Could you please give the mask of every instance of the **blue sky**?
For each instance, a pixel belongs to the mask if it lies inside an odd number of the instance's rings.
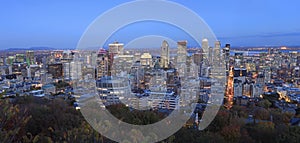
[[[0,6],[0,49],[15,48],[25,48],[39,46],[46,46],[59,49],[64,48],[75,48],[81,36],[89,25],[96,18],[104,12],[116,6],[125,2],[130,2],[127,0],[91,0],[87,1],[83,0],[38,0],[2,0]],[[279,0],[210,0],[172,0],[196,12],[210,27],[222,44],[230,43],[234,46],[263,46],[268,45],[281,46],[286,45],[291,46],[296,45],[300,45],[300,19],[299,10],[300,0],[294,0],[285,1]],[[133,31],[129,28],[123,30],[124,33],[141,35],[148,34],[147,30],[143,31],[141,30]],[[111,38],[126,43],[134,39],[128,39],[128,36],[117,36]],[[167,36],[171,38],[178,37],[176,30]],[[158,31],[165,29],[166,25],[159,25]],[[195,42],[190,42],[190,46],[194,46]],[[142,22],[138,27],[144,27]],[[150,23],[143,23],[146,25]],[[186,39],[192,41],[192,39]]]

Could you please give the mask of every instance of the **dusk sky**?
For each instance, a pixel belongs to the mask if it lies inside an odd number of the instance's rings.
[[[130,2],[127,0],[91,0],[87,1],[81,0],[38,0],[9,0],[5,1],[1,1],[0,10],[0,49],[17,48],[42,47],[50,47],[58,49],[67,48],[75,48],[81,36],[89,25],[99,16],[106,11],[116,6],[125,2]],[[285,1],[279,0],[209,0],[172,0],[188,8],[197,13],[210,27],[222,44],[229,43],[234,47],[247,46],[300,46],[300,19],[299,10],[300,0],[294,0]],[[148,22],[137,25],[141,30],[132,31],[133,27],[122,30],[124,37],[120,36],[112,37],[112,39],[117,40],[126,44],[134,39],[129,39],[126,33],[139,35],[160,34],[166,29],[167,25],[156,23],[156,30],[142,30],[143,26],[147,27],[154,23]],[[165,36],[176,39],[181,38],[174,29],[174,33]],[[190,46],[196,46],[195,42],[190,42]],[[192,41],[190,38],[185,40]],[[173,29],[172,26],[169,30]]]

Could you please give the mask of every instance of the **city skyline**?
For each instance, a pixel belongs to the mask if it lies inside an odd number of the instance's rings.
[[[257,134],[274,131],[271,135],[274,141],[279,140],[282,133],[293,136],[299,132],[300,110],[300,74],[299,70],[300,60],[300,52],[283,48],[270,48],[254,55],[232,50],[235,54],[231,54],[231,44],[226,44],[225,48],[221,49],[220,41],[214,41],[214,47],[209,47],[209,39],[202,39],[202,48],[187,48],[188,41],[177,41],[177,48],[174,52],[167,41],[161,41],[161,51],[139,49],[125,51],[124,44],[116,42],[110,43],[108,50],[102,49],[98,51],[88,50],[56,50],[34,51],[4,51],[7,55],[0,57],[0,105],[4,107],[0,112],[11,113],[4,108],[13,104],[25,111],[38,110],[39,112],[28,112],[28,121],[20,128],[25,130],[23,137],[30,133],[35,137],[29,140],[43,140],[37,137],[48,137],[48,140],[61,141],[63,136],[68,136],[67,140],[74,140],[74,137],[70,136],[80,123],[84,121],[93,128],[95,133],[88,132],[87,135],[105,137],[111,140],[120,142],[128,139],[133,133],[124,130],[136,130],[144,135],[137,138],[141,141],[154,142],[173,137],[178,142],[195,142],[205,138],[199,135],[201,129],[201,134],[207,133],[206,129],[221,137],[219,141],[230,142],[231,138],[227,139],[225,134],[236,134],[226,129],[231,128],[237,129],[236,133],[248,132],[247,138],[253,142],[271,142],[267,137],[260,138],[251,130],[258,128]],[[56,109],[57,105],[63,105],[64,111],[58,111],[60,116],[72,118],[78,118],[82,119],[71,125],[69,130],[64,124],[52,122],[51,118],[44,118],[45,115],[58,116],[53,112],[49,112],[49,108],[38,107],[46,105]],[[156,117],[156,113],[162,114],[165,119],[151,122],[130,122],[122,119],[130,117],[130,121],[136,121],[129,115],[136,113],[140,114],[154,113],[149,116],[143,116],[139,119],[144,121]],[[44,131],[48,126],[59,127],[67,129],[67,133],[53,135]],[[112,113],[110,108],[123,112],[127,110],[121,119],[110,118]],[[195,134],[195,136],[183,139],[178,133],[182,130],[190,130],[189,134]],[[230,122],[223,125],[220,131],[212,131],[219,122]],[[36,122],[36,113],[43,118],[46,123]],[[5,128],[3,135],[7,136],[14,127]],[[25,138],[13,138],[14,142],[25,142]],[[282,125],[288,129],[296,129],[299,131],[282,131]],[[243,141],[246,137],[238,135],[235,140]],[[157,129],[153,131],[143,128],[134,129],[138,125],[151,129]],[[290,142],[296,139],[288,137],[281,140]],[[107,126],[98,126],[107,124],[111,125],[107,132],[103,132]],[[146,139],[153,134],[158,136],[150,140]],[[40,129],[36,126],[43,126],[38,133],[32,131]],[[77,113],[71,116],[67,112]],[[169,135],[160,134],[167,131]],[[270,129],[269,127],[261,124],[272,125]],[[5,138],[1,138],[2,142],[6,142]],[[117,134],[118,138],[110,137]],[[236,120],[240,125],[236,127]],[[206,139],[212,141],[214,137]],[[75,135],[80,134],[76,130]]]
[[[50,47],[56,49],[75,49],[80,37],[91,22],[106,11],[114,7],[129,1],[125,0],[119,0],[117,1],[103,2],[91,1],[87,3],[82,1],[73,2],[67,1],[61,2],[55,1],[52,3],[30,1],[22,2],[11,1],[4,3],[0,16],[2,20],[1,27],[1,40],[0,49],[39,47]],[[298,41],[300,34],[300,30],[298,27],[300,20],[295,18],[296,8],[298,2],[294,0],[288,3],[283,3],[279,1],[262,1],[254,0],[247,2],[242,2],[234,0],[219,2],[216,6],[215,1],[205,1],[201,2],[189,1],[184,2],[176,0],[170,2],[176,2],[190,9],[198,14],[210,27],[215,34],[218,40],[222,41],[224,46],[225,43],[231,43],[232,47],[263,46],[299,46]],[[113,36],[106,43],[110,43],[116,40],[126,44],[130,42],[134,38],[143,35],[162,35],[170,38],[175,41],[184,40],[190,41],[188,47],[199,46],[195,41],[186,35],[180,29],[168,24],[148,21],[127,26],[120,30],[118,35]],[[154,26],[159,28],[158,30],[148,29],[144,27]],[[121,36],[125,34],[135,35],[130,37]],[[57,4],[63,6],[57,8]]]
[[[221,1],[140,0],[88,1],[35,1],[31,0],[23,1],[10,0],[2,3],[0,14],[0,142],[150,142],[175,143],[188,142],[247,142],[251,143],[288,142],[300,141],[300,19],[296,17],[298,1],[293,0],[288,3],[277,0],[260,1],[256,0],[242,1],[235,0]]]

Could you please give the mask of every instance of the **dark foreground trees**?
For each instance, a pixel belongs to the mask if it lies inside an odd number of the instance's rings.
[[[79,111],[76,111],[72,105],[67,101],[58,98],[52,101],[37,98],[27,97],[19,97],[11,101],[8,99],[0,100],[0,143],[13,142],[41,142],[45,143],[50,142],[88,142],[101,143],[114,142],[98,134],[85,120]],[[288,125],[288,120],[290,117],[279,111],[271,109],[261,110],[264,112],[257,112],[257,114],[273,114],[273,122],[267,120],[267,118],[263,116],[259,116],[261,122],[257,123],[247,122],[247,115],[250,109],[236,106],[231,110],[221,109],[214,120],[209,127],[202,131],[199,131],[193,128],[183,128],[163,142],[168,143],[177,142],[175,143],[189,142],[193,143],[208,142],[214,143],[231,142],[242,143],[267,142],[300,142],[300,127],[292,126]],[[158,121],[166,117],[158,112],[147,112],[131,111],[128,107],[120,105],[109,106],[110,112],[123,121],[136,124],[150,124]]]

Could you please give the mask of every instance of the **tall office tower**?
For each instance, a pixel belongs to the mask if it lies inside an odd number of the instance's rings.
[[[177,43],[178,47],[177,56],[177,64],[184,63],[186,63],[187,53],[187,41],[180,41],[178,42]]]
[[[117,42],[113,42],[115,43],[109,44],[109,53],[115,55],[113,56],[118,55],[123,55],[124,53],[124,44]]]
[[[223,47],[223,53],[225,62],[226,70],[227,75],[229,73],[230,63],[230,44],[226,44],[225,47],[224,49]]]
[[[221,56],[221,45],[220,41],[216,41],[215,44],[215,46],[213,50],[214,51],[213,54],[214,58],[217,58],[213,60],[221,61],[220,60]]]
[[[98,53],[97,58],[97,68],[96,66],[97,74],[97,78],[101,78],[103,76],[108,76],[108,55],[106,50],[102,48],[101,48]]]
[[[209,48],[209,44],[208,39],[207,40],[206,38],[202,40],[202,49],[208,49]]]
[[[211,69],[209,77],[210,77],[214,80],[211,84],[211,99],[216,101],[217,100],[221,100],[224,98],[224,94],[226,82],[225,62],[223,59],[223,58],[220,51],[220,42],[217,41],[215,44],[216,47],[212,50],[210,50],[211,55],[210,59],[211,57]],[[210,49],[212,49],[211,47]]]
[[[90,58],[91,57],[90,61],[90,65],[93,67],[96,67],[97,63],[97,52],[96,51],[92,51],[91,54]]]
[[[180,41],[176,43],[178,44],[177,54],[177,59],[176,66],[180,77],[184,77],[186,75],[187,71],[186,72],[187,68],[187,41]]]
[[[208,38],[207,40],[206,38],[202,40],[202,46],[201,44],[202,49],[205,49],[209,51],[205,51],[209,53],[203,53],[206,55],[206,59],[207,58],[209,63],[211,63],[212,55],[212,51],[210,50],[212,50],[209,46]]]
[[[167,41],[164,40],[161,47],[161,67],[164,68],[168,68],[170,56],[169,45],[167,42]]]
[[[16,62],[20,63],[24,63],[24,54],[16,54]]]
[[[35,60],[34,53],[33,51],[26,51],[26,61],[27,65],[31,65],[35,64]]]
[[[221,51],[221,46],[220,41],[216,41],[215,44],[215,48],[214,46],[212,54],[212,58],[211,62],[212,60],[211,66],[213,70],[212,70],[213,72],[211,73],[213,77],[214,75],[212,74],[215,74],[216,77],[221,76],[225,76],[225,63],[222,56]],[[226,84],[225,82],[227,81],[224,81],[224,84]],[[223,68],[224,66],[224,70]]]

